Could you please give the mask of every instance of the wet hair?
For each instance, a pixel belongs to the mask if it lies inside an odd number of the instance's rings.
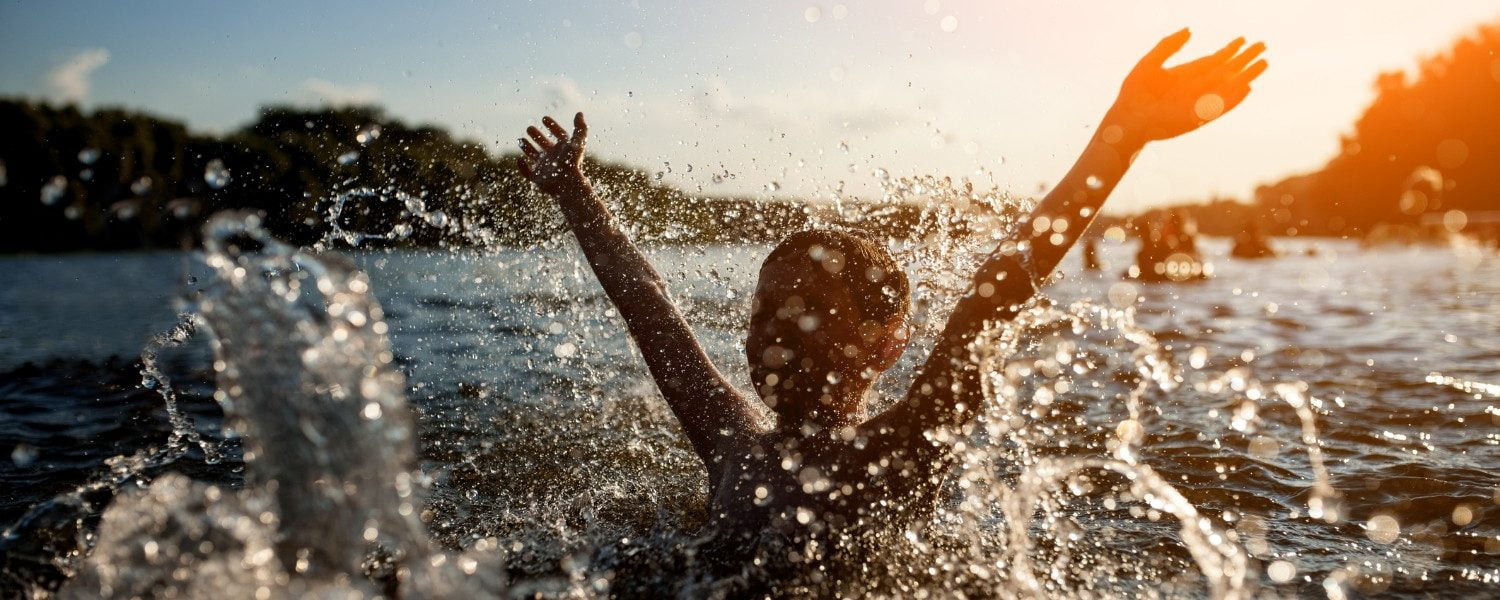
[[[910,289],[905,272],[885,247],[849,232],[834,230],[817,229],[802,231],[791,235],[780,243],[765,260],[761,269],[777,263],[795,263],[811,267],[820,267],[839,278],[847,288],[857,304],[864,319],[886,322],[893,318],[905,316],[908,311]]]

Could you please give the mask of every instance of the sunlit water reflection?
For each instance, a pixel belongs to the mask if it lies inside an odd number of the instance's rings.
[[[221,464],[204,453],[222,441],[208,333],[289,334],[229,361],[256,367],[264,398],[308,375],[305,351],[335,339],[334,323],[312,308],[274,318],[243,318],[269,306],[274,283],[245,292],[242,310],[209,322],[185,347],[161,352],[187,413],[206,440],[173,439],[161,396],[141,389],[135,368],[104,357],[138,354],[148,335],[172,329],[174,291],[212,289],[226,277],[174,254],[2,258],[0,275],[13,284],[0,293],[4,461],[5,523],[16,522],[4,538],[6,588],[52,587],[68,577],[77,596],[135,577],[155,590],[373,592],[403,581],[408,594],[478,592],[700,596],[737,589],[699,567],[692,552],[707,481],[587,268],[566,248],[486,253],[368,252],[351,255],[385,317],[363,316],[369,349],[317,374],[383,382],[370,390],[380,414],[319,408],[260,427],[294,426],[356,442],[351,426],[373,426],[366,436],[399,434],[403,425],[391,420],[407,399],[418,411],[415,465],[401,457],[401,440],[314,468],[315,460],[260,463],[299,476],[351,469],[332,479],[395,486],[355,504],[319,503],[316,490],[283,497],[245,477],[244,448],[256,449],[256,426],[239,420],[276,407],[243,408]],[[1288,258],[1256,262],[1227,261],[1221,245],[1206,243],[1218,276],[1196,284],[1143,284],[1118,278],[1131,247],[1104,244],[1105,272],[1078,274],[1076,260],[1016,328],[997,333],[990,357],[992,401],[969,438],[951,441],[964,458],[933,528],[896,534],[868,561],[866,582],[800,582],[814,590],[869,589],[884,595],[1227,595],[1266,591],[1326,596],[1500,591],[1500,396],[1500,267],[1493,255],[1437,247],[1360,249],[1350,242],[1295,242]],[[736,245],[656,250],[651,253],[714,358],[734,381],[748,381],[740,345],[754,271],[769,247]],[[119,499],[108,489],[47,500],[97,477],[104,458],[161,445],[181,449],[153,464],[114,464],[110,485],[156,485]],[[938,323],[945,284],[919,244],[900,248],[919,284],[918,318]],[[302,557],[277,557],[284,524],[301,520],[300,532],[327,538],[307,544],[348,553],[299,570]],[[878,388],[886,399],[901,392],[922,352],[912,351]],[[283,258],[319,277],[355,281],[336,262]],[[79,556],[75,535],[94,536],[88,518],[108,505],[95,555]],[[331,507],[374,517],[373,528],[318,518]],[[380,366],[378,322],[387,325],[394,369]],[[204,484],[163,476],[180,469]]]

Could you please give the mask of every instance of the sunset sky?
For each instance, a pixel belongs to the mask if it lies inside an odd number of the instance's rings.
[[[252,119],[259,105],[379,102],[394,118],[434,123],[503,151],[539,116],[585,110],[593,123],[592,153],[665,174],[673,185],[712,194],[758,193],[821,197],[843,180],[854,194],[878,193],[873,170],[963,177],[1025,195],[1057,180],[1081,149],[1130,66],[1162,36],[1188,25],[1195,34],[1182,56],[1208,53],[1238,35],[1267,42],[1270,67],[1241,108],[1197,133],[1149,147],[1109,207],[1116,212],[1222,194],[1246,199],[1256,184],[1321,166],[1371,97],[1376,73],[1412,66],[1482,21],[1500,19],[1500,5],[1492,0],[1425,2],[1102,2],[929,0],[860,2],[545,2],[394,3],[6,2],[0,5],[0,95],[138,108],[185,121],[197,131],[226,131]]]

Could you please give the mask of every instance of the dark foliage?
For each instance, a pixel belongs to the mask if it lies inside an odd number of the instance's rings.
[[[338,214],[337,225],[347,231],[384,234],[400,223],[411,224],[411,232],[395,240],[376,240],[366,244],[418,246],[533,243],[560,233],[562,224],[551,203],[538,197],[515,169],[514,156],[490,156],[479,143],[457,140],[439,128],[408,126],[371,107],[330,109],[266,108],[253,123],[222,136],[196,135],[182,124],[143,113],[106,109],[87,114],[72,106],[55,107],[23,101],[0,101],[0,238],[0,251],[59,251],[191,246],[206,216],[225,208],[261,211],[271,232],[302,246],[323,240],[330,230],[330,210],[338,196],[357,191]],[[591,161],[584,167],[629,227],[646,241],[687,242],[769,239],[800,227],[807,219],[805,207],[794,203],[694,197],[650,181],[646,174],[625,167]],[[422,213],[443,212],[440,222],[414,216],[405,198],[419,199]]]
[[[1415,77],[1399,71],[1381,74],[1375,82],[1376,98],[1354,125],[1354,131],[1341,139],[1341,152],[1318,171],[1289,178],[1257,189],[1256,202],[1268,219],[1268,231],[1338,235],[1367,232],[1379,224],[1417,224],[1451,210],[1476,212],[1500,210],[1500,22],[1483,26],[1455,43],[1447,52],[1423,60]]]

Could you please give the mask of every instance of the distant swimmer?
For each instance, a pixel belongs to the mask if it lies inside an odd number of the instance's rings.
[[[1234,242],[1230,255],[1235,258],[1247,259],[1274,258],[1279,254],[1269,243],[1261,230],[1257,221],[1253,219],[1248,219],[1244,227],[1235,235]]]
[[[1148,281],[1188,281],[1208,278],[1211,273],[1197,250],[1195,228],[1179,211],[1173,210],[1164,218],[1147,224],[1140,233],[1141,245],[1137,253],[1136,266],[1127,271],[1126,275]]]
[[[793,234],[773,249],[760,268],[748,324],[745,352],[758,404],[739,391],[712,362],[667,291],[665,283],[595,193],[580,167],[589,131],[583,113],[576,114],[571,133],[548,116],[521,141],[521,173],[557,202],[601,285],[619,311],[661,393],[709,473],[704,557],[732,567],[790,561],[806,568],[841,555],[833,535],[920,528],[933,518],[943,480],[957,458],[946,440],[960,439],[985,400],[972,345],[989,325],[1015,318],[1100,211],[1101,207],[1143,145],[1193,131],[1240,104],[1267,63],[1257,59],[1265,47],[1238,39],[1213,54],[1171,68],[1163,65],[1190,37],[1186,28],[1165,38],[1137,63],[1075,165],[1017,229],[977,270],[902,401],[879,415],[868,415],[866,397],[878,377],[898,360],[908,341],[909,284],[902,268],[884,246],[845,231],[811,230]],[[1041,218],[1074,224],[1058,233],[1028,223]],[[757,554],[768,543],[791,544],[774,554]],[[1013,252],[1021,240],[1030,243],[1030,253]]]

